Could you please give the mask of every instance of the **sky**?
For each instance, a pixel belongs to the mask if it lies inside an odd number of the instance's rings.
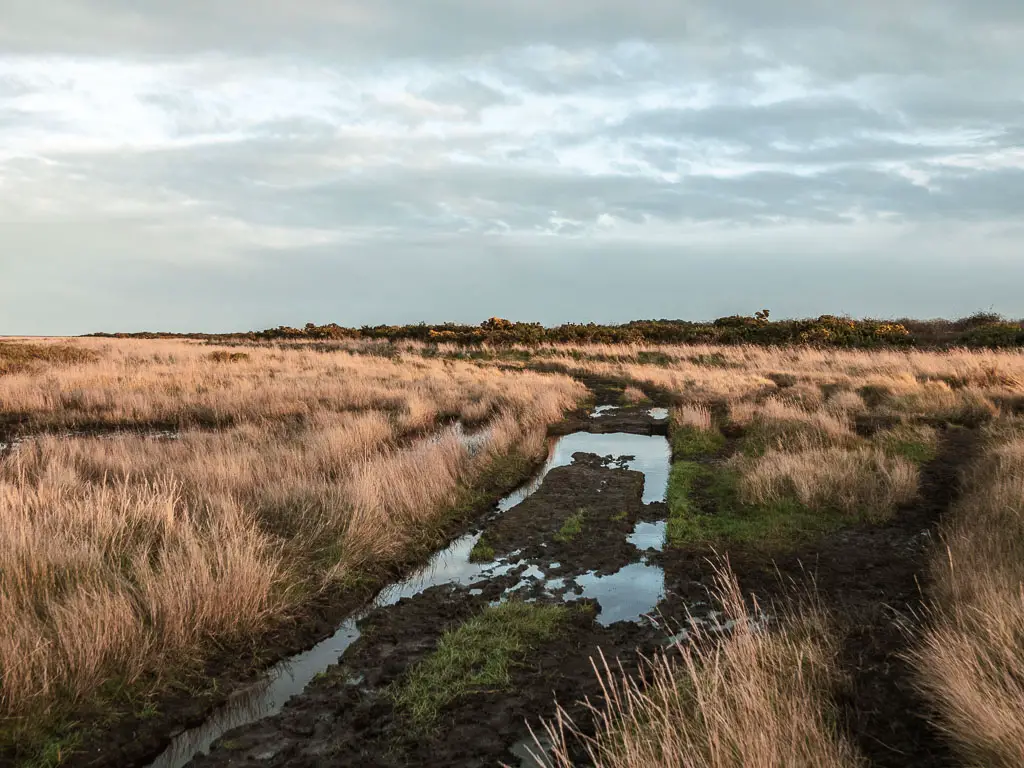
[[[0,334],[76,334],[97,331],[228,331],[315,323],[479,322],[490,316],[541,322],[620,322],[640,318],[708,319],[770,308],[773,316],[959,317],[981,309],[1024,316],[1024,4],[1017,0],[629,0],[176,0],[0,0]]]

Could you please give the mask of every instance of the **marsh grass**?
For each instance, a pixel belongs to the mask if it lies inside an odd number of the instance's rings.
[[[586,517],[586,511],[581,508],[568,517],[564,522],[559,531],[554,534],[553,538],[556,542],[565,543],[571,542],[579,536],[583,531],[583,527]]]
[[[20,341],[0,341],[0,375],[19,373],[28,371],[37,372],[57,367],[76,365],[97,360],[97,354],[78,345],[67,343],[32,343]]]

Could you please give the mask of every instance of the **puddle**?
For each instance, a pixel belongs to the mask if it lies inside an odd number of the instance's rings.
[[[650,549],[663,552],[665,541],[667,524],[665,520],[652,523],[646,522],[638,522],[632,534],[626,540],[642,551]]]
[[[469,555],[482,533],[473,533],[459,538],[444,550],[435,554],[427,564],[405,580],[387,587],[379,593],[373,604],[375,608],[387,607],[395,604],[404,598],[411,598],[432,587],[448,584],[469,585],[488,577],[504,575],[516,567],[518,562],[497,561],[480,563],[469,563]]]
[[[165,752],[147,768],[182,768],[196,756],[208,752],[210,745],[228,731],[279,713],[287,701],[301,692],[316,675],[340,661],[348,647],[361,636],[356,624],[367,612],[346,619],[335,634],[308,651],[298,654],[272,668],[262,683],[235,696],[202,725],[177,736]],[[617,433],[604,434],[574,433],[552,441],[547,462],[533,479],[500,501],[496,515],[511,508],[536,492],[550,469],[571,464],[574,452],[620,457],[619,465],[645,473],[644,503],[665,500],[670,460],[670,447],[665,437]],[[507,574],[527,564],[518,584],[506,592],[544,582],[545,571],[520,559],[518,551],[494,562],[469,563],[469,555],[483,532],[463,535],[435,554],[426,565],[401,582],[386,587],[378,594],[369,610],[391,606],[406,598],[411,598],[432,587],[450,584],[473,586],[488,579]],[[555,579],[545,582],[545,590],[568,589],[580,593],[563,599],[596,598],[601,604],[600,624],[635,620],[653,609],[664,594],[664,574],[661,568],[644,563],[634,563],[609,576],[583,575],[574,580]],[[479,439],[482,446],[487,436],[458,430],[466,446]],[[655,540],[657,534],[639,526],[632,536],[640,536],[639,541]]]
[[[597,621],[605,627],[620,621],[636,621],[644,615],[653,611],[664,596],[665,590],[665,576],[662,568],[645,562],[629,564],[612,575],[599,576],[591,572],[573,580],[582,590],[582,594],[570,599],[592,598],[597,600],[601,608]]]
[[[669,418],[669,411],[667,408],[659,407],[648,409],[647,413],[650,417],[656,420],[663,420]]]
[[[359,638],[360,634],[356,624],[360,617],[352,617],[344,622],[335,634],[307,651],[292,657],[272,668],[260,685],[240,692],[207,719],[201,727],[182,732],[160,756],[148,768],[182,768],[198,755],[207,753],[213,742],[228,731],[278,713],[291,698],[302,692],[317,674],[338,661],[349,646]]]
[[[559,438],[555,443],[544,466],[535,478],[500,501],[498,506],[501,511],[506,511],[526,499],[538,489],[547,473],[557,467],[572,464],[572,454],[579,452],[590,453],[600,456],[629,457],[621,466],[645,473],[643,503],[649,503],[666,499],[671,449],[666,437],[657,435],[653,436],[619,432],[603,434],[578,432]]]
[[[613,405],[602,405],[594,408],[590,415],[591,418],[598,418],[615,411],[619,409],[619,406]]]

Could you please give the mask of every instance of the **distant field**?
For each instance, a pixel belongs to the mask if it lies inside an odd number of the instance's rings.
[[[922,754],[949,749],[970,765],[1015,766],[1024,758],[1024,354],[1011,350],[831,349],[818,346],[597,344],[464,344],[352,339],[286,339],[217,345],[196,340],[0,339],[0,759],[27,765],[88,764],[77,752],[126,727],[169,730],[184,699],[218,701],[219,689],[302,645],[300,626],[337,619],[328,606],[355,608],[378,588],[406,572],[506,491],[528,478],[557,423],[595,430],[579,409],[599,401],[636,409],[655,403],[668,407],[672,463],[666,498],[664,571],[668,585],[711,581],[739,630],[656,653],[645,686],[609,668],[594,724],[568,727],[540,708],[555,747],[551,764],[652,765],[741,766],[889,764],[871,744],[881,724],[857,707],[919,705],[903,738]],[[804,595],[781,611],[770,631],[755,630],[742,590],[765,584],[776,565],[794,583],[810,556],[821,568],[818,599]],[[447,652],[488,657],[472,644],[502,624],[486,614],[445,635]],[[584,557],[594,517],[574,508],[549,541]],[[409,677],[435,710],[429,682],[444,671],[429,657]],[[885,705],[888,688],[865,694],[875,673],[913,697]],[[550,643],[555,613],[522,635]],[[858,643],[875,648],[877,667],[850,661]],[[720,555],[732,561],[717,574],[704,558]],[[885,611],[917,600],[917,613]]]

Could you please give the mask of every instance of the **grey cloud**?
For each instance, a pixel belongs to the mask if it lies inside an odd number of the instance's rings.
[[[446,319],[474,321],[493,314],[543,320],[621,320],[639,316],[715,316],[769,304],[776,313],[954,314],[992,305],[1010,314],[1024,311],[1014,287],[1024,275],[1018,251],[1024,192],[1024,7],[1016,0],[958,0],[830,4],[819,1],[525,0],[516,3],[476,0],[295,0],[199,0],[141,5],[127,0],[0,0],[0,295],[0,331],[51,332],[139,327],[207,330],[332,320],[351,324]],[[48,75],[35,84],[17,79],[18,63],[38,54],[68,66],[100,62],[126,71],[141,64],[140,106],[118,102],[108,119],[87,101],[88,81],[32,104]],[[270,72],[279,91],[262,100],[258,85]]]

